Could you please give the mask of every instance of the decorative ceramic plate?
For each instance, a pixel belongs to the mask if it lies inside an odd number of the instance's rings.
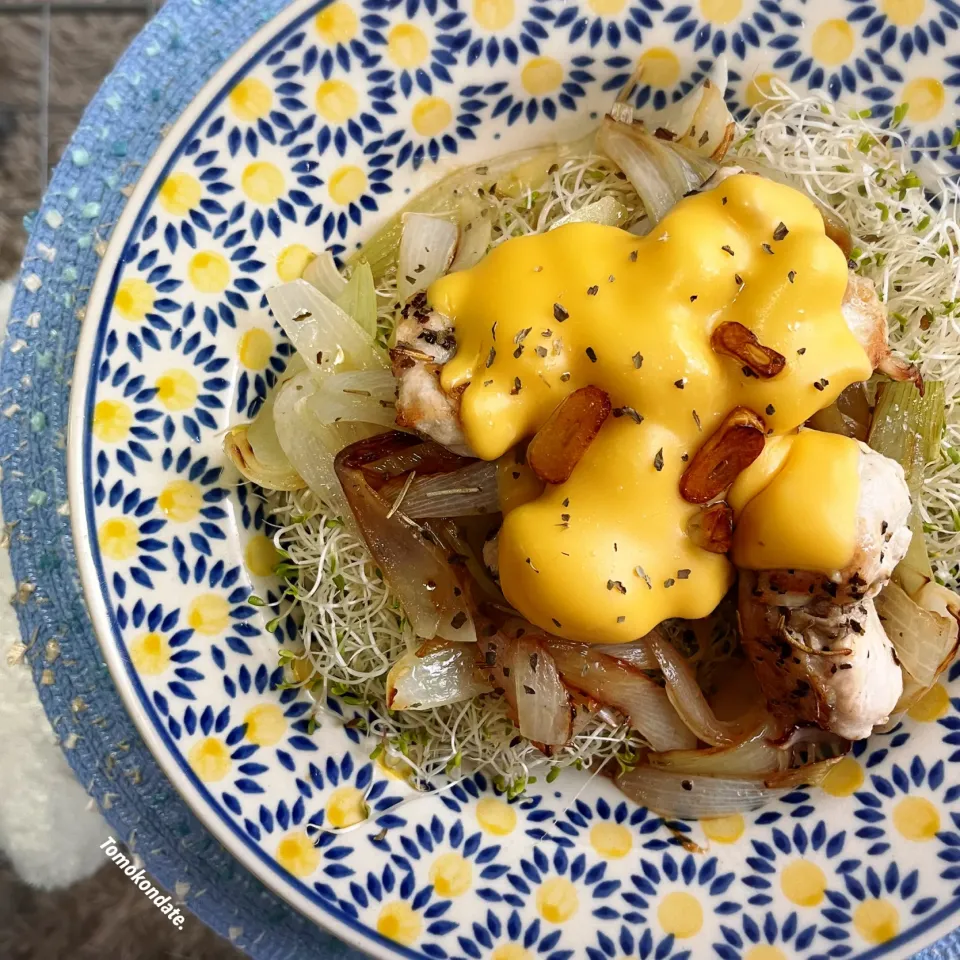
[[[379,956],[532,958],[719,957],[724,959],[907,956],[953,927],[960,904],[960,699],[949,698],[957,666],[893,733],[858,743],[821,788],[794,792],[760,812],[697,824],[669,823],[631,804],[610,785],[569,775],[509,803],[478,773],[447,792],[393,810],[407,786],[371,761],[356,731],[328,722],[311,735],[306,694],[278,687],[277,650],[284,638],[247,599],[268,589],[273,556],[260,503],[222,472],[221,432],[248,413],[274,384],[289,351],[267,313],[263,292],[298,275],[310,250],[350,251],[407,197],[456,165],[589,129],[641,57],[646,65],[644,96],[658,106],[683,93],[721,52],[730,60],[731,99],[739,112],[751,104],[754,78],[770,76],[871,104],[877,116],[909,101],[913,141],[934,145],[952,137],[960,72],[960,10],[949,0],[785,0],[700,0],[695,5],[644,0],[340,0],[334,3],[295,3],[232,58],[181,117],[144,173],[113,235],[90,301],[74,379],[70,463],[74,524],[87,596],[108,663],[146,740],[176,786],[221,841],[260,878],[317,922]],[[363,796],[372,808],[371,822],[346,835],[307,828],[354,823]]]

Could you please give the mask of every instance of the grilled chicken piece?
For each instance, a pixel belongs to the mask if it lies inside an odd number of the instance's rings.
[[[742,643],[752,663],[772,714],[792,724],[811,723],[851,740],[868,737],[875,726],[886,723],[902,692],[902,674],[892,646],[886,635],[872,600],[842,605],[821,597],[801,607],[769,606],[755,598],[756,574],[745,572],[740,577],[739,614]]]
[[[440,370],[456,353],[456,342],[452,326],[447,318],[428,308],[425,293],[421,291],[405,305],[396,332],[396,345],[391,351],[393,372],[398,381],[397,426],[418,431],[458,454],[473,456],[461,429],[459,415],[459,395],[446,394],[440,382]]]
[[[894,356],[889,347],[887,340],[888,329],[886,311],[876,292],[873,281],[850,272],[841,307],[844,318],[851,331],[867,353],[873,367],[892,379],[898,381],[912,380],[922,392],[922,378],[916,366]]]
[[[856,552],[849,565],[829,575],[799,571],[740,572],[739,613],[742,645],[753,664],[772,713],[790,723],[811,722],[851,740],[868,736],[874,726],[885,722],[902,692],[901,671],[874,607],[873,597],[881,590],[909,546],[911,534],[907,523],[911,504],[901,466],[861,444],[860,473]]]

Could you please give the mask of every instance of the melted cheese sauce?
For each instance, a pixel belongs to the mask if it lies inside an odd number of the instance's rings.
[[[738,567],[757,570],[782,569],[812,570],[827,573],[842,569],[852,559],[856,546],[857,508],[860,491],[859,471],[860,451],[856,441],[846,437],[806,429],[798,434],[781,438],[780,444],[764,454],[741,474],[734,485],[751,486],[760,479],[760,489],[742,508],[737,518],[731,557]]]
[[[851,383],[870,377],[870,362],[844,321],[839,308],[848,277],[844,255],[824,234],[822,219],[813,204],[798,191],[759,177],[738,174],[714,190],[684,199],[645,239],[596,224],[570,224],[544,234],[507,241],[471,269],[443,277],[427,291],[431,305],[454,322],[458,354],[442,369],[441,384],[447,392],[461,391],[461,420],[467,440],[479,456],[492,461],[532,436],[566,394],[591,383],[607,391],[615,410],[627,407],[639,414],[609,418],[568,481],[541,491],[504,467],[500,476],[502,497],[516,486],[500,536],[500,576],[505,595],[532,623],[571,639],[600,642],[631,641],[668,617],[700,618],[716,607],[735,575],[727,558],[698,549],[686,538],[686,523],[697,509],[680,498],[677,485],[688,460],[734,406],[745,405],[763,417],[772,436],[791,432]],[[786,370],[770,381],[746,376],[737,361],[714,353],[710,333],[724,321],[738,321],[787,358]]]

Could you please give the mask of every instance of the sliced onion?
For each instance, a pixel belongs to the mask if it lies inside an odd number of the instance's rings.
[[[377,306],[376,291],[371,268],[367,260],[360,260],[354,267],[350,278],[341,294],[336,299],[337,305],[346,313],[371,337],[375,337],[377,332]]]
[[[524,637],[514,642],[511,660],[511,672],[515,687],[518,723],[521,734],[532,742],[549,746],[566,744],[571,737],[573,715],[571,698],[561,679],[553,658],[535,638]]]
[[[345,520],[352,521],[352,515],[334,468],[334,460],[338,452],[346,446],[378,432],[380,428],[366,424],[352,422],[328,423],[313,410],[312,401],[321,386],[309,371],[303,371],[285,383],[276,391],[273,412],[274,425],[279,443],[288,460],[313,493]]]
[[[421,657],[420,651],[407,653],[392,666],[387,676],[387,707],[393,710],[427,709],[468,700],[491,691],[492,687],[478,675],[475,669],[478,652],[476,647],[461,643],[453,644],[443,641],[430,643]]]
[[[386,581],[398,598],[417,635],[429,639],[435,636],[457,642],[476,641],[474,621],[456,570],[440,547],[418,527],[398,512],[392,513],[389,505],[372,487],[363,468],[420,442],[407,434],[392,431],[353,444],[336,455],[334,466],[357,524]]]
[[[631,642],[619,644],[593,644],[591,649],[627,663],[639,670],[659,670],[658,662],[643,639]]]
[[[687,661],[663,635],[654,630],[644,638],[658,662],[664,678],[669,699],[685,723],[699,739],[714,746],[732,746],[742,742],[757,728],[759,716],[757,710],[749,710],[738,719],[730,721],[720,721],[708,703]]]
[[[890,582],[876,598],[876,607],[886,633],[897,654],[902,669],[923,688],[929,687],[956,656],[958,644],[958,624],[956,619],[923,607],[895,583]],[[935,600],[935,593],[924,594],[924,587],[918,594],[918,600],[924,595],[930,603]]]
[[[319,375],[349,370],[387,369],[388,360],[384,352],[377,347],[372,337],[331,300],[303,279],[273,287],[267,291],[266,296],[274,316],[309,368]]]
[[[316,288],[326,297],[335,301],[343,294],[347,286],[347,281],[343,277],[338,269],[333,255],[328,251],[322,251],[306,266],[301,278]]]
[[[321,422],[357,421],[394,428],[396,416],[395,402],[396,390],[396,380],[389,370],[366,370],[340,373],[323,378],[318,389],[308,401],[313,411]]]
[[[493,226],[491,217],[487,215],[487,211],[478,211],[461,223],[456,254],[449,268],[450,272],[469,269],[481,260],[487,252],[492,238]]]
[[[557,665],[565,684],[590,696],[602,703],[615,708],[628,717],[632,726],[639,731],[656,751],[694,748],[697,739],[685,725],[660,686],[633,667],[621,661],[597,652],[588,645],[576,643],[551,637],[546,646]]]
[[[709,75],[682,98],[649,118],[648,126],[657,136],[679,144],[701,155],[719,162],[726,153],[733,139],[735,124],[723,97],[727,84],[727,70],[725,58],[719,57]]]
[[[699,189],[716,170],[716,165],[682,146],[659,140],[645,132],[640,125],[619,122],[608,115],[602,122],[597,135],[597,147],[617,164],[635,188],[642,202],[648,218],[655,223],[660,221],[686,193]]]
[[[412,519],[428,518],[477,516],[495,513],[500,509],[498,491],[496,462],[474,461],[455,471],[427,476],[417,476],[406,489],[397,508]],[[392,500],[406,485],[398,479],[382,490],[384,497]]]
[[[244,477],[266,489],[277,490],[300,490],[308,484],[291,463],[279,441],[274,421],[274,410],[279,391],[273,391],[265,400],[253,422],[239,425],[231,429],[224,438],[224,452]]]
[[[592,203],[587,204],[555,221],[548,229],[552,230],[570,223],[592,223],[609,226],[622,226],[630,216],[627,208],[613,197],[608,196]]]
[[[677,773],[722,776],[730,778],[764,776],[787,770],[791,760],[791,749],[774,746],[765,736],[761,735],[752,738],[737,746],[731,747],[714,747],[697,750],[682,750],[647,754],[646,762],[652,767]]]
[[[351,259],[366,258],[370,263],[376,280],[380,279],[396,261],[401,238],[403,218],[413,212],[429,214],[454,215],[461,209],[466,198],[475,196],[480,188],[487,188],[494,183],[507,185],[511,189],[515,186],[519,194],[542,183],[547,176],[547,170],[555,163],[561,163],[570,156],[579,156],[587,147],[587,143],[575,142],[556,146],[540,147],[499,155],[491,159],[453,172],[437,181],[416,195],[402,212],[391,218]]]
[[[764,778],[764,782],[767,787],[779,789],[783,788],[794,789],[803,785],[812,786],[819,786],[823,781],[833,766],[842,760],[843,756],[836,756],[809,764],[773,773]]]
[[[404,214],[397,272],[397,288],[399,298],[404,302],[419,291],[424,290],[437,279],[446,273],[454,258],[459,236],[459,229],[456,223],[442,217],[419,213]]]
[[[721,816],[755,810],[787,793],[786,788],[770,788],[761,779],[739,778],[725,778],[684,774],[642,766],[620,774],[616,779],[617,786],[629,797],[639,804],[665,816],[689,819]]]

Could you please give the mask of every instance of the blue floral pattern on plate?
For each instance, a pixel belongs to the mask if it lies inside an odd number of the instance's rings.
[[[273,553],[260,500],[224,473],[219,440],[225,426],[256,411],[290,356],[265,306],[264,290],[299,274],[313,250],[349,251],[412,192],[458,164],[589,128],[639,60],[645,66],[639,102],[660,106],[682,94],[724,52],[730,60],[731,107],[742,115],[771,77],[871,105],[880,116],[906,101],[914,145],[938,146],[954,135],[959,71],[949,38],[960,36],[960,11],[948,0],[787,0],[703,0],[684,4],[647,0],[303,0],[263,31],[251,49],[224,68],[174,130],[142,179],[113,237],[92,300],[73,392],[82,483],[72,492],[87,591],[108,659],[170,777],[231,850],[307,914],[383,956],[517,960],[718,957],[757,960],[909,954],[950,926],[960,899],[960,789],[953,785],[959,722],[954,669],[895,731],[861,745],[832,772],[822,789],[794,791],[766,810],[694,824],[670,822],[633,806],[606,783],[572,775],[509,801],[479,771],[448,790],[406,806],[409,786],[374,760],[359,731],[336,722],[353,708],[330,699],[331,718],[311,723],[307,695],[284,684],[277,649],[296,632],[292,620],[271,623],[247,600],[255,591],[270,598]]]

